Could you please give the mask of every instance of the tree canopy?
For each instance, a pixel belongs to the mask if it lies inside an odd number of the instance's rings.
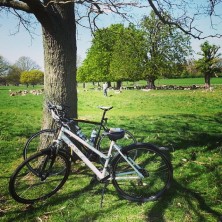
[[[82,65],[78,70],[78,74],[77,79],[82,82],[95,81],[113,81],[134,80],[138,79],[138,75],[141,70],[139,69],[140,65],[140,60],[142,52],[144,47],[141,47],[142,39],[143,37],[140,31],[138,30],[132,25],[126,28],[121,24],[116,24],[109,27],[101,29],[95,32],[95,36],[92,41],[92,45],[87,54],[87,56]]]
[[[144,37],[146,42],[145,47],[146,51],[146,55],[144,59],[144,64],[143,79],[147,79],[149,88],[155,88],[154,81],[158,78],[167,77],[171,77],[179,74],[181,70],[182,65],[186,62],[187,56],[191,54],[190,37],[186,35],[180,30],[176,28],[164,24],[156,15],[152,10],[149,17],[144,17],[141,23],[141,27],[144,32]]]
[[[204,75],[205,81],[205,87],[208,88],[210,87],[210,78],[222,71],[220,64],[221,62],[220,58],[221,54],[217,52],[220,48],[220,47],[213,44],[212,45],[207,41],[206,41],[202,44],[201,45],[201,52],[198,54],[202,56],[201,57],[200,59],[196,61],[196,68]]]
[[[88,82],[89,81],[120,81],[127,80],[134,81],[144,79],[148,81],[150,88],[154,88],[154,81],[160,77],[170,77],[176,75],[182,70],[182,66],[185,62],[187,57],[191,51],[190,42],[190,38],[178,29],[166,25],[156,16],[154,12],[151,12],[150,16],[144,17],[141,23],[140,29],[135,27],[134,25],[129,25],[129,27],[125,27],[120,24],[112,25],[108,28],[105,28],[97,31],[93,40],[92,45],[88,52],[87,56],[82,65],[78,71],[78,81]]]
[[[17,60],[15,64],[20,70],[25,71],[36,70],[40,70],[40,66],[34,61],[30,58],[25,56],[20,57],[18,60]]]
[[[38,70],[31,70],[29,71],[23,71],[21,74],[20,78],[20,82],[27,85],[28,86],[29,84],[33,86],[34,88],[34,85],[39,84],[43,84],[44,80],[44,73],[42,71]]]
[[[4,57],[0,55],[0,76],[5,76],[6,75],[9,68],[9,63]]]
[[[132,24],[128,26],[130,27],[123,28],[119,35],[119,37],[116,41],[114,45],[113,50],[110,66],[110,75],[113,79],[113,81],[122,81],[126,80],[131,81],[135,81],[141,79],[141,74],[143,70],[143,62],[142,62],[144,57],[145,51],[144,37],[142,31],[138,29],[133,25]]]
[[[1,76],[0,84],[6,85],[9,84],[18,85],[21,83],[20,79],[21,75],[22,72],[31,70],[36,69],[36,74],[37,73],[41,73],[41,71],[37,70],[39,68],[40,68],[35,61],[34,61],[28,57],[23,56],[18,59],[15,64],[12,64],[7,61],[3,56],[0,56],[0,78]],[[42,76],[42,80],[37,82],[38,83],[43,83],[43,74]],[[24,82],[22,81],[22,83],[27,83],[25,82]],[[28,83],[31,84],[31,82]]]

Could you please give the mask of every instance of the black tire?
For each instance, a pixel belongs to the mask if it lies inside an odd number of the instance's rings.
[[[133,134],[126,130],[125,129],[125,134],[123,138],[116,141],[117,145],[123,147],[124,147],[128,146],[132,144],[136,144],[137,142],[136,138],[133,135]],[[107,135],[103,134],[100,138],[97,144],[96,148],[100,151],[105,154],[108,152],[110,145],[110,141]]]
[[[170,187],[172,181],[173,175],[173,170],[171,164],[164,154],[160,151],[154,145],[148,144],[135,144],[128,147],[123,148],[122,151],[127,158],[133,157],[131,158],[139,167],[139,171],[145,178],[138,178],[137,174],[129,164],[123,158],[119,153],[115,158],[112,163],[112,168],[113,184],[120,196],[130,201],[143,202],[155,200],[164,194],[166,190]],[[130,175],[135,178],[126,179],[127,175],[129,177]]]
[[[29,158],[31,156],[43,149],[45,149],[50,145],[52,144],[53,140],[55,140],[57,137],[57,130],[55,129],[43,129],[45,130],[41,130],[31,136],[27,141],[24,147],[23,152],[23,156],[24,160]],[[43,141],[45,142],[40,142]]]
[[[45,149],[53,145],[53,141],[57,139],[58,134],[58,130],[56,129],[43,129],[45,130],[41,130],[31,136],[27,141],[24,147],[23,152],[23,156],[24,160],[28,159],[28,158],[41,150]],[[62,149],[66,152],[70,154],[70,160],[72,160],[74,162],[80,158],[74,153],[72,151],[65,143],[62,145]]]
[[[68,178],[70,170],[70,163],[69,159],[65,153],[60,151],[56,154],[52,149],[46,149],[35,154],[27,159],[20,165],[18,167],[10,178],[9,185],[9,191],[12,197],[18,202],[26,204],[32,204],[37,201],[43,200],[50,197],[58,191],[64,184]],[[35,170],[30,171],[30,169],[27,165],[31,166]]]

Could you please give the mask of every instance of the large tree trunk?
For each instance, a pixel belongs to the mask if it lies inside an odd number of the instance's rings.
[[[115,88],[120,89],[121,88],[122,82],[123,81],[117,81],[117,87]]]
[[[205,88],[208,89],[210,88],[210,83],[211,75],[209,74],[205,74]]]
[[[77,117],[77,100],[76,77],[76,30],[74,10],[74,6],[70,8],[70,4],[62,4],[56,5],[56,3],[53,7],[49,7],[48,10],[49,20],[42,25],[43,31],[44,57],[45,65],[44,85],[45,99],[45,105],[49,101],[55,104],[62,105],[66,105],[70,107],[68,112],[68,116]],[[44,108],[43,128],[48,128],[52,126],[51,115]]]
[[[147,81],[147,88],[150,89],[155,89],[156,88],[155,85],[155,78],[148,78]]]

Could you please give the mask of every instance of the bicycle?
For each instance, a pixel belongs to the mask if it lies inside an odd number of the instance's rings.
[[[105,117],[107,111],[111,110],[114,107],[110,107],[98,106],[103,112],[100,122],[82,119],[67,118],[66,114],[66,110],[64,106],[58,111],[63,118],[66,118],[69,120],[69,128],[83,139],[87,141],[87,137],[83,133],[81,129],[78,125],[80,123],[93,125],[93,129],[90,137],[90,141],[93,146],[104,153],[108,152],[109,144],[109,140],[106,134],[110,129],[107,125],[108,118]],[[30,156],[42,149],[46,148],[57,136],[57,134],[61,126],[59,123],[56,129],[44,129],[39,131],[31,136],[27,141],[24,147],[23,152],[23,158],[26,159]],[[124,146],[129,145],[133,143],[137,143],[137,141],[133,134],[126,130],[125,129],[125,134],[123,138],[117,142],[120,146]],[[83,146],[79,145],[82,151],[88,152],[87,156],[92,159],[96,159],[92,152],[90,152]],[[78,159],[78,158],[75,154],[72,159],[74,161]]]
[[[59,106],[49,104],[48,107],[51,112],[53,118],[62,125],[59,131],[57,139],[46,149],[42,150],[25,160],[19,165],[10,178],[9,185],[9,191],[12,197],[18,202],[28,204],[32,204],[38,201],[48,198],[57,192],[65,183],[69,176],[71,164],[69,158],[69,154],[66,150],[62,149],[64,143],[68,145],[91,170],[95,174],[98,181],[107,184],[111,182],[120,196],[130,201],[143,202],[155,200],[162,196],[170,186],[173,176],[173,172],[172,165],[163,153],[154,145],[147,143],[142,143],[132,144],[122,148],[117,145],[116,141],[124,137],[125,132],[121,129],[114,131],[110,131],[106,133],[110,140],[110,145],[107,155],[101,152],[72,132],[67,126],[68,120],[60,117],[58,112]],[[104,160],[105,162],[101,170],[93,164],[72,141],[78,141]],[[113,148],[116,152],[115,156],[111,156]],[[71,141],[70,138],[74,139]]]

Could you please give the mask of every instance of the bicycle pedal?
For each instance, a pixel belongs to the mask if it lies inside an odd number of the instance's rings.
[[[105,183],[109,184],[108,178],[109,179],[110,178],[110,174],[108,175],[102,179],[98,181],[101,183]]]

